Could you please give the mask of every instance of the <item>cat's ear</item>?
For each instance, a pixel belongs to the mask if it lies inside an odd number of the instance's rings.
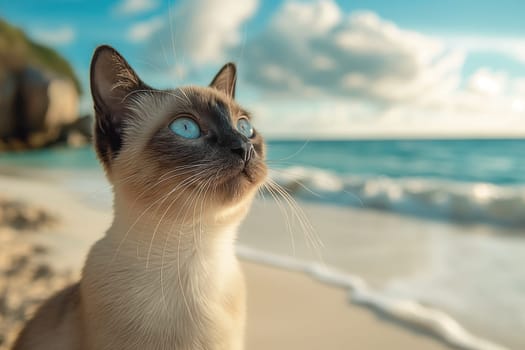
[[[223,92],[232,98],[236,97],[235,96],[235,91],[237,75],[236,67],[234,63],[230,62],[225,64],[221,69],[216,75],[209,86]]]
[[[126,111],[126,97],[135,90],[144,88],[145,86],[134,71],[120,54],[114,48],[107,46],[100,46],[96,50],[92,59],[90,75],[91,92],[93,97],[96,119],[94,134],[95,142],[95,147],[100,158],[106,168],[109,169],[110,162],[119,151],[122,144],[122,123],[127,114]]]
[[[117,118],[123,107],[127,95],[134,90],[140,88],[143,84],[141,80],[127,62],[116,50],[109,46],[104,45],[97,48],[92,59],[91,66],[91,90],[96,109],[107,115],[112,115],[113,118]]]

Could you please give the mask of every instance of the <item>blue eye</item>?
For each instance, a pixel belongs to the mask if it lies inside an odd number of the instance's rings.
[[[185,117],[181,117],[173,121],[169,126],[170,130],[176,134],[182,137],[189,139],[194,139],[198,138],[201,134],[200,129],[198,125],[195,121],[190,118]]]
[[[237,124],[237,128],[240,133],[249,138],[251,138],[254,134],[254,130],[250,122],[246,118],[242,118],[238,120]]]

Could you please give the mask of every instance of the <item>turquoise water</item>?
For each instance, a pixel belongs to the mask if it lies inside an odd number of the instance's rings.
[[[423,178],[470,182],[482,182],[503,185],[525,184],[525,140],[393,140],[353,141],[269,141],[268,146],[268,159],[272,167],[280,168],[295,165],[320,168],[342,175],[356,175],[372,177],[407,178]],[[0,164],[7,164],[39,167],[84,168],[94,168],[99,166],[95,155],[90,146],[78,149],[62,148],[0,155]]]
[[[341,175],[383,176],[393,178],[426,178],[468,182],[482,182],[506,185],[525,184],[525,140],[378,140],[374,141],[296,141],[277,141],[269,143],[269,158],[278,160],[291,156],[286,162],[330,170]]]
[[[0,153],[0,165],[9,166],[31,167],[45,169],[63,169],[70,170],[97,169],[99,164],[95,154],[91,146],[76,149],[66,148],[60,148],[37,150],[25,152]]]
[[[389,211],[434,219],[464,222],[480,222],[520,228],[525,228],[525,140],[387,140],[353,141],[269,141],[268,146],[268,164],[274,171],[270,174],[281,184],[295,190],[294,194],[302,199],[335,203],[341,205]],[[91,146],[79,149],[57,149],[0,155],[0,165],[75,170],[100,169],[99,165]],[[293,186],[298,183],[302,186]]]

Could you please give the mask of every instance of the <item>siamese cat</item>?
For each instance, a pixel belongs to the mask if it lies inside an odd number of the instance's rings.
[[[234,248],[238,226],[248,212],[253,197],[266,178],[264,138],[252,127],[250,114],[235,101],[236,68],[233,63],[226,64],[216,75],[209,87],[188,86],[169,90],[157,90],[145,84],[117,51],[106,45],[95,50],[91,65],[91,90],[95,108],[94,147],[114,191],[114,220],[105,235],[91,248],[79,282],[61,291],[44,303],[22,331],[14,346],[14,350],[143,350],[166,349],[189,350],[242,349],[245,318],[245,286]]]

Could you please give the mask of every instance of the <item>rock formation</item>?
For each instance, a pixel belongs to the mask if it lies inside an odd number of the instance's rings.
[[[20,30],[11,26],[0,19],[0,149],[22,149],[46,146],[69,139],[68,135],[64,135],[65,131],[71,131],[73,125],[77,125],[80,87],[71,67],[66,60],[51,49],[32,41]],[[88,136],[84,131],[79,131],[86,141]]]

